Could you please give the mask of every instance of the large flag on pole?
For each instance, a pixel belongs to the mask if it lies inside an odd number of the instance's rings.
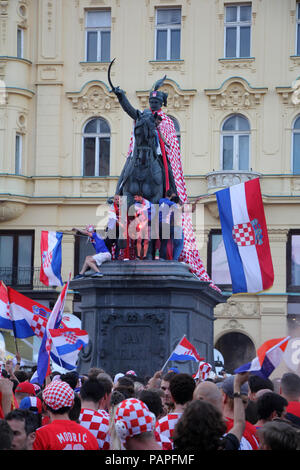
[[[89,341],[89,337],[87,332],[78,328],[59,328],[57,329],[50,329],[49,333],[51,337],[53,347],[51,349],[51,358],[59,365],[64,368],[68,370],[72,370],[76,368],[78,356],[81,349],[87,345]]]
[[[13,330],[16,338],[24,338],[36,335],[42,339],[44,332],[51,310],[44,306],[16,291],[10,287],[7,287],[1,280],[0,287],[0,328]]]
[[[263,204],[260,187],[259,178],[256,178],[247,182],[235,185],[217,192],[216,194],[224,243],[228,261],[232,282],[232,293],[256,293],[269,289],[273,285],[274,279],[274,273]]]
[[[257,351],[257,356],[250,362],[243,365],[234,371],[236,373],[249,372],[260,376],[264,378],[268,378],[275,368],[278,367],[282,359],[289,340],[290,340],[291,336],[287,336],[283,338],[273,339],[269,340],[262,344]]]
[[[31,382],[36,382],[43,386],[44,381],[50,370],[50,355],[52,343],[51,336],[48,330],[59,328],[61,323],[63,314],[66,297],[70,280],[70,274],[69,279],[62,290],[56,302],[50,315],[46,326],[45,331],[40,348],[38,357],[37,366],[37,370],[34,378],[31,378]]]
[[[62,232],[46,231],[41,231],[41,243],[40,247],[41,251],[41,262],[40,277],[40,281],[47,286],[62,286],[63,284],[61,276],[62,254],[62,250],[61,245],[63,234]]]

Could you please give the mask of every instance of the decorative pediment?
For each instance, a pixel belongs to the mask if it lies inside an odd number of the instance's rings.
[[[178,84],[174,81],[167,78],[162,87],[158,89],[168,94],[167,103],[167,107],[164,107],[164,112],[168,113],[170,111],[183,111],[187,109],[190,105],[192,99],[198,91],[194,89],[188,90],[184,90],[180,88]],[[140,103],[142,109],[149,107],[149,96],[151,89],[146,91],[137,91],[136,93]]]
[[[67,97],[71,100],[73,108],[80,112],[85,113],[92,113],[107,112],[114,111],[119,109],[119,104],[117,99],[115,95],[110,92],[106,84],[100,81],[95,80],[87,83],[82,88],[79,92],[66,92]]]
[[[235,112],[247,108],[254,108],[261,104],[263,95],[267,92],[268,88],[259,88],[253,87],[244,79],[240,77],[231,77],[222,84],[220,88],[216,89],[206,89],[204,93],[208,96],[212,106],[219,109],[226,109]]]
[[[298,77],[292,84],[291,86],[285,87],[276,87],[276,92],[280,95],[282,100],[285,105],[294,106],[299,106],[300,102],[300,77]]]

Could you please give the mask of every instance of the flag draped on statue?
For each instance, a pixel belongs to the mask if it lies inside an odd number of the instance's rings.
[[[178,195],[182,203],[186,204],[188,201],[186,185],[182,165],[180,153],[180,149],[176,132],[172,119],[161,110],[156,113],[162,118],[159,128],[161,135],[166,143],[165,148],[166,153],[172,169]],[[220,292],[220,289],[216,286],[214,284],[207,273],[200,257],[198,249],[192,221],[191,213],[188,211],[183,211],[182,223],[184,239],[184,245],[179,260],[186,263],[190,266],[190,270],[202,281],[208,282],[211,287]],[[132,134],[128,153],[128,157],[131,153],[134,145],[134,135]]]
[[[61,232],[47,231],[41,231],[41,243],[40,247],[41,251],[41,262],[40,277],[40,281],[47,286],[62,286],[63,284],[61,277],[62,254],[62,250],[61,245],[63,235]]]
[[[232,282],[232,293],[257,293],[268,289],[273,286],[274,278],[274,272],[262,199],[259,180],[257,178],[241,184],[235,185],[217,192],[216,194],[224,243]]]
[[[258,375],[264,378],[268,378],[275,368],[278,367],[282,359],[289,340],[290,340],[290,336],[282,338],[269,340],[264,343],[260,347],[257,351],[257,356],[250,362],[243,365],[234,371],[235,373],[250,372],[254,374],[254,375]]]

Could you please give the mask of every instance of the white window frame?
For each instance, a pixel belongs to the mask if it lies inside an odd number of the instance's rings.
[[[107,133],[100,133],[100,119],[105,120],[109,126],[109,124],[105,118],[96,117],[92,118],[85,123],[83,127],[82,140],[82,153],[81,172],[82,176],[87,178],[90,177],[100,177],[99,172],[100,154],[99,156],[100,142],[100,138],[110,138],[109,154],[109,158],[111,154],[111,132]],[[84,138],[95,138],[95,160],[94,175],[90,176],[84,175],[84,166],[85,160],[84,162],[85,157],[84,150]],[[84,130],[90,121],[94,121],[92,120],[97,120],[97,133],[85,133]],[[99,133],[98,131],[99,128]]]
[[[179,25],[167,24],[168,23],[158,25],[157,22],[158,16],[158,12],[164,10],[168,9],[166,8],[157,8],[155,14],[155,60],[167,61],[174,60],[180,60],[181,54],[181,39],[182,25],[182,21],[181,20]],[[167,57],[164,59],[157,59],[157,32],[160,30],[167,30]],[[180,31],[180,51],[179,58],[177,59],[171,59],[171,31],[173,30],[177,30],[179,29]],[[179,9],[181,18],[182,18],[182,11],[180,7],[175,9],[175,7],[171,9],[178,10]]]
[[[24,29],[18,26],[17,29],[17,52],[16,56],[21,59],[24,58]],[[20,34],[20,44],[19,41],[19,32]],[[20,48],[20,54],[19,51],[19,46]]]
[[[252,31],[252,20],[246,21],[240,21],[240,7],[245,6],[251,6],[251,16],[252,14],[252,6],[251,2],[246,4],[229,4],[225,6],[224,19],[224,58],[246,58],[251,57],[251,53]],[[237,27],[236,48],[236,55],[232,57],[226,56],[226,46],[227,28],[230,27]],[[250,44],[249,56],[243,57],[245,56],[240,56],[240,30],[241,26],[250,26],[250,39],[249,37]],[[226,7],[237,7],[237,20],[234,22],[226,22]]]
[[[250,124],[248,118],[240,114],[234,114],[229,116],[228,116],[223,120],[221,128],[220,157],[220,167],[222,171],[250,171],[251,166],[250,162],[251,154],[251,129]],[[224,170],[223,165],[223,140],[224,136],[233,136],[233,168],[230,170]],[[248,170],[239,170],[239,136],[242,136],[246,134],[249,138],[249,144],[248,165]],[[224,131],[223,128],[226,121],[232,117],[241,117],[247,120],[249,124],[249,130],[240,130]]]
[[[15,142],[15,174],[17,175],[21,175],[22,173],[22,167],[23,147],[23,135],[19,133],[16,133]],[[18,148],[17,147],[17,140],[19,141]],[[17,151],[18,149],[18,153],[17,155]]]
[[[296,175],[298,175],[298,173],[294,173],[294,134],[300,134],[300,129],[295,129],[295,124],[298,119],[299,117],[300,119],[300,115],[297,115],[293,121],[292,129],[292,133],[291,152],[291,174]]]
[[[87,10],[85,13],[85,61],[88,62],[88,35],[89,32],[96,32],[97,34],[97,55],[96,62],[102,62],[101,57],[101,33],[104,32],[110,32],[110,39],[111,37],[111,25],[106,27],[102,26],[96,27],[88,27],[87,24],[88,12],[92,11],[105,12],[109,12],[110,14],[110,20],[111,18],[111,10]],[[110,50],[109,52],[109,57],[110,55]],[[89,61],[90,62],[95,62],[93,61]]]

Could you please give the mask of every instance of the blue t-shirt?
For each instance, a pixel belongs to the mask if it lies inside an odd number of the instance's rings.
[[[161,198],[159,201],[159,221],[162,222],[166,223],[170,223],[170,207],[176,204],[168,198]]]
[[[103,239],[95,232],[94,232],[92,236],[92,238],[91,242],[92,242],[96,252],[98,255],[98,253],[109,252],[109,251]]]

